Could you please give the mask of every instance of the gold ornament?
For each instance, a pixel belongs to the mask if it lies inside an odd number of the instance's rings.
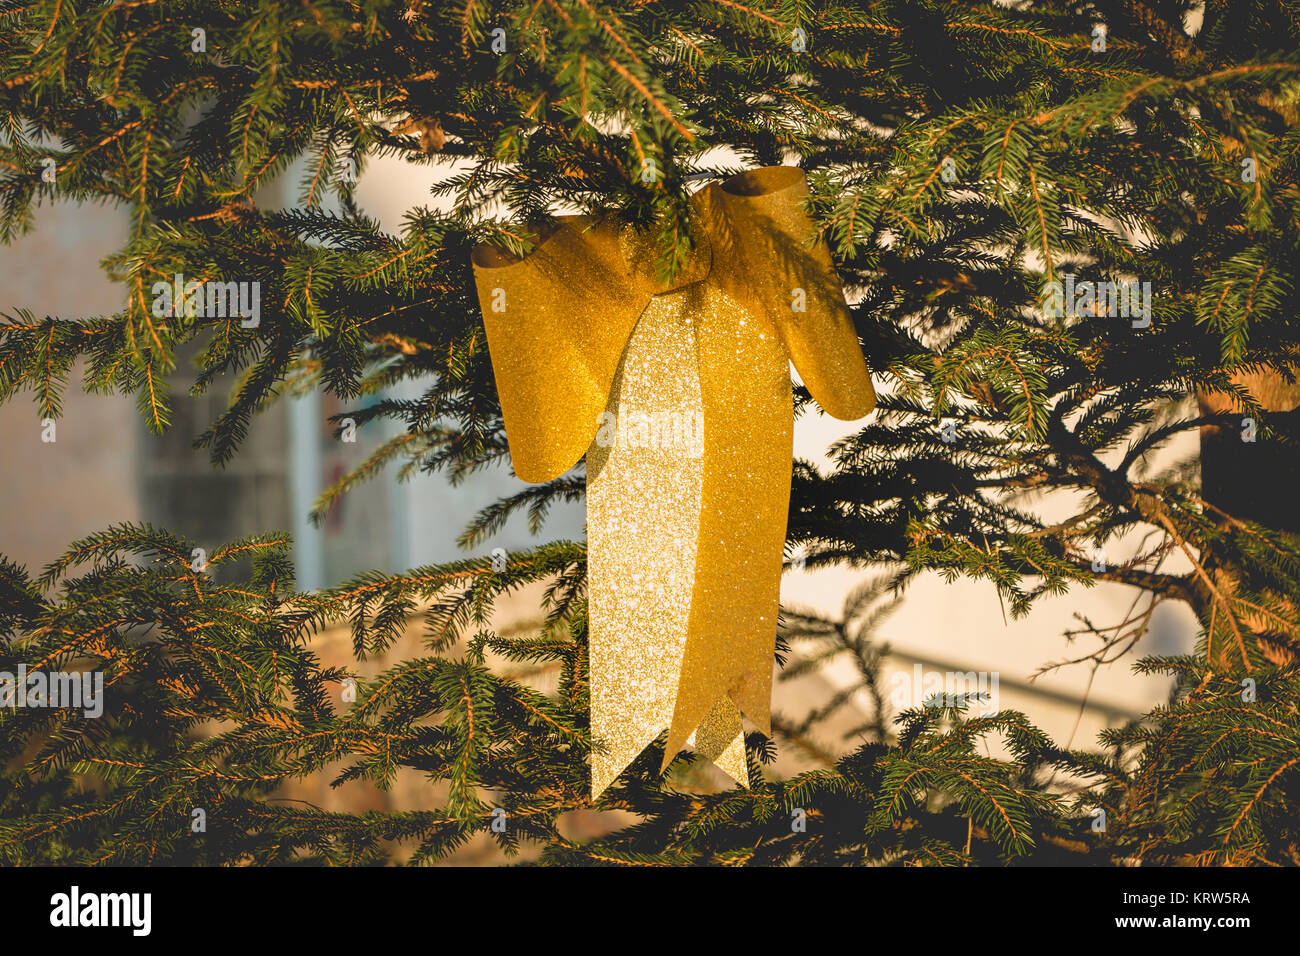
[[[585,217],[562,217],[556,229],[521,259],[488,244],[475,247],[472,260],[513,466],[522,481],[553,481],[586,456],[591,731],[598,744],[592,771],[593,796],[598,796],[662,730],[669,730],[663,765],[690,743],[743,786],[748,784],[740,714],[770,735],[770,700],[781,569],[790,491],[793,424],[790,361],[819,405],[836,418],[854,421],[874,408],[874,391],[829,254],[805,210],[806,180],[798,167],[766,167],[705,188],[691,199],[698,221],[696,248],[680,273],[666,284],[655,277],[655,251],[644,234]]]

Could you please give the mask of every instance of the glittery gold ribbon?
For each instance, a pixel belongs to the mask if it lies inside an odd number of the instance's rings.
[[[748,781],[740,714],[769,735],[771,684],[781,568],[790,490],[793,422],[789,363],[827,413],[844,420],[859,419],[874,407],[874,391],[830,257],[805,209],[806,181],[797,167],[766,167],[705,188],[692,199],[698,221],[696,249],[683,270],[668,284],[655,278],[655,254],[644,235],[581,217],[567,217],[522,260],[487,244],[475,248],[472,261],[513,464],[520,479],[541,483],[560,476],[586,455],[591,729],[599,747],[593,756],[592,793],[596,797],[666,728],[664,765],[689,744],[744,786]]]

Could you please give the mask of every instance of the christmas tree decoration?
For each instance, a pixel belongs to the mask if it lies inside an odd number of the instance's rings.
[[[768,167],[744,173],[695,193],[696,245],[684,267],[666,283],[655,273],[653,245],[641,232],[585,217],[566,217],[522,259],[485,243],[473,251],[474,271],[513,464],[520,479],[540,483],[557,478],[586,456],[591,727],[598,749],[593,753],[592,791],[597,796],[666,728],[665,765],[689,744],[741,784],[748,785],[741,714],[770,734],[770,699],[781,568],[791,481],[793,419],[790,362],[820,406],[838,419],[858,420],[875,406],[872,384],[830,256],[805,208],[807,184],[798,167]]]
[[[0,721],[0,863],[13,866],[355,867],[520,862],[551,866],[1183,867],[1300,865],[1300,388],[1300,0],[1065,2],[608,3],[603,0],[268,3],[0,0],[0,398],[7,508],[0,524],[0,673],[103,674],[104,709],[13,706]],[[956,675],[1041,672],[1082,697],[1069,714],[1034,691],[986,702],[968,680],[883,694],[904,654],[941,643]],[[788,464],[788,359],[832,414],[857,415],[866,392],[858,341],[880,393],[877,412],[848,428],[816,468]],[[816,611],[782,607],[770,735],[743,766],[738,714],[762,726],[783,523],[786,547],[841,572],[801,583]],[[598,211],[670,208],[684,156],[789,163],[716,185],[637,232]],[[573,207],[592,212],[505,254],[465,245],[489,219],[516,224]],[[694,748],[751,783],[715,792],[657,770],[694,733]],[[309,487],[325,417],[350,450],[374,449],[326,488]],[[374,481],[389,513],[319,538],[253,531],[366,509]],[[249,290],[248,309],[176,309],[179,284]],[[540,538],[510,554],[461,554],[522,517]],[[483,478],[508,449],[531,482],[500,494]],[[796,166],[807,170],[839,282],[814,239]],[[188,445],[240,479],[239,496],[214,495]],[[115,397],[133,397],[149,440],[102,441],[123,432]],[[586,494],[591,535],[574,538],[556,507]],[[671,247],[679,272],[662,282],[650,264]],[[418,473],[427,481],[414,500],[389,482]],[[350,559],[321,575],[321,544]],[[840,285],[852,290],[854,338],[844,321]],[[285,433],[305,455],[278,456]]]

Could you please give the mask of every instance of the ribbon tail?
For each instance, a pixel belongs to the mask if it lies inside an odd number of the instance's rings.
[[[702,316],[698,337],[701,399],[704,407],[704,468],[695,575],[687,640],[665,757],[669,761],[724,695],[764,733],[770,733],[770,700],[781,573],[791,479],[793,418],[788,356],[769,320],[719,291],[720,303]]]
[[[731,699],[724,697],[719,699],[710,712],[696,730],[694,748],[698,754],[710,760],[739,785],[748,788],[749,780],[740,709]]]
[[[598,796],[669,725],[680,684],[682,660],[687,645],[704,467],[701,456],[670,447],[666,453],[637,428],[639,418],[672,415],[693,423],[702,415],[693,326],[681,320],[689,303],[679,295],[653,298],[634,328],[612,386],[606,410],[619,421],[619,437],[612,441],[597,437],[587,452],[589,647],[592,734],[607,749],[592,754],[592,796]]]
[[[607,712],[602,716],[593,703],[592,714],[592,735],[605,743],[605,749],[592,753],[592,799],[596,799],[605,791],[658,735],[662,728],[639,729],[633,722],[620,719],[615,715]]]

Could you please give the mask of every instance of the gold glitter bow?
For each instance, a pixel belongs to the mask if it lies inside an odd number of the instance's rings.
[[[597,797],[664,728],[669,729],[664,764],[690,743],[743,786],[748,784],[740,714],[770,735],[770,700],[781,569],[791,482],[793,415],[789,363],[825,411],[845,421],[860,418],[874,407],[875,394],[828,251],[805,210],[806,181],[796,167],[766,167],[702,189],[691,201],[698,220],[696,248],[683,270],[668,284],[655,278],[655,252],[642,233],[582,217],[562,217],[557,228],[521,260],[490,245],[476,246],[472,259],[514,470],[522,480],[539,483],[559,477],[586,455],[591,729],[603,746],[593,755],[592,794]]]

